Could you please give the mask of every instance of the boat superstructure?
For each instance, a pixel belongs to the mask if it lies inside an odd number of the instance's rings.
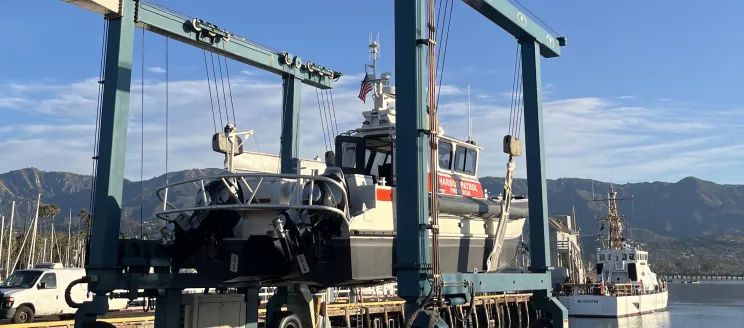
[[[558,298],[567,309],[570,316],[579,317],[623,317],[663,311],[667,308],[668,295],[667,282],[663,281],[652,271],[648,261],[648,252],[633,246],[622,236],[623,223],[618,213],[617,192],[611,187],[608,199],[601,201],[607,201],[609,212],[607,217],[600,218],[602,230],[608,225],[606,238],[600,240],[603,247],[598,249],[596,260],[596,283],[571,283],[562,285],[559,291]]]
[[[390,85],[390,73],[376,74],[376,59],[361,85],[370,87],[374,106],[362,112],[363,121],[360,127],[335,137],[335,150],[327,152],[323,160],[297,159],[293,173],[279,170],[279,160],[276,156],[244,151],[243,144],[252,132],[239,133],[232,124],[213,136],[213,150],[225,155],[227,174],[183,181],[160,188],[158,195],[165,204],[158,217],[174,222],[174,232],[168,236],[170,256],[178,267],[196,268],[198,272],[219,275],[226,282],[257,280],[270,284],[299,283],[315,286],[350,286],[369,285],[395,280],[396,193],[395,150],[396,125],[395,88]],[[503,197],[490,197],[477,178],[479,154],[483,148],[470,141],[440,135],[438,145],[438,188],[434,191],[429,184],[430,197],[437,197],[439,213],[439,244],[442,272],[497,271],[514,260],[528,211],[526,198],[512,196],[507,222],[496,230],[501,216]],[[198,187],[195,204],[185,208],[173,208],[167,200],[168,190],[181,186]],[[374,41],[370,44],[373,60],[377,58],[379,43]],[[496,248],[501,256],[493,257]]]

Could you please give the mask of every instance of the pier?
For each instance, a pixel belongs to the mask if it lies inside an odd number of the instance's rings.
[[[469,321],[490,327],[529,327],[531,322],[536,322],[538,313],[536,309],[529,301],[531,293],[501,294],[476,296],[473,308],[468,304],[446,306],[436,309],[440,316],[451,328],[463,325],[462,321]],[[327,304],[327,314],[332,327],[357,327],[396,328],[405,326],[405,301],[398,298],[381,299],[365,297],[365,301],[351,302],[346,298],[338,302]],[[113,318],[104,318],[99,320],[120,328],[138,327],[143,328],[154,327],[155,316],[144,312],[128,313],[124,310],[122,314],[112,313]],[[49,328],[74,327],[74,320],[59,320],[24,324],[3,325],[7,328]],[[265,327],[266,309],[262,307],[259,311],[259,327]],[[316,320],[321,321],[320,312],[316,311]]]
[[[674,281],[675,280],[744,280],[744,275],[738,274],[662,274],[659,276],[669,281],[670,280]]]

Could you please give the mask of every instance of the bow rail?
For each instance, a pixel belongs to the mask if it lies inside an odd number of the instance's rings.
[[[309,204],[301,204],[302,193],[306,182],[310,182],[310,191],[313,192],[316,182],[322,182],[341,190],[342,204],[348,204],[349,202],[343,185],[333,179],[323,176],[311,175],[264,173],[230,173],[189,179],[167,184],[159,188],[156,192],[157,197],[163,204],[162,210],[154,215],[159,218],[168,221],[174,221],[168,217],[172,214],[205,210],[274,210],[279,211],[288,209],[329,211],[342,216],[349,223],[348,205],[344,210],[329,206],[313,204],[313,197],[309,197]],[[247,197],[236,197],[240,203],[236,204],[208,204],[207,194],[204,181],[210,182],[220,180],[234,196],[238,196],[235,190],[236,186],[227,181],[234,178],[240,180],[247,187],[243,194],[248,193]],[[200,191],[205,205],[181,208],[177,208],[168,202],[168,191],[174,187],[192,183],[197,183],[200,187]],[[294,180],[292,188],[287,194],[288,203],[263,203],[257,202],[256,195],[263,182],[268,179],[274,182],[288,180]],[[258,178],[253,188],[245,178]]]

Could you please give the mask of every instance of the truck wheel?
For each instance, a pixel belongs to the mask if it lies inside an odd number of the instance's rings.
[[[15,314],[11,320],[12,323],[17,324],[25,323],[29,323],[33,322],[34,318],[34,313],[32,309],[27,306],[19,306],[16,310]]]
[[[272,321],[265,327],[270,328],[302,328],[303,326],[299,317],[295,313],[288,311],[282,311],[277,313],[273,316]]]

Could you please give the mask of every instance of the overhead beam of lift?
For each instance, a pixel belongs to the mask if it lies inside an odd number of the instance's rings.
[[[565,38],[561,37],[555,37],[548,32],[535,22],[506,0],[464,0],[462,1],[496,24],[519,40],[522,41],[534,40],[540,44],[540,55],[546,58],[560,57],[560,46],[565,46],[566,42]]]
[[[250,41],[202,20],[187,17],[158,6],[140,1],[130,0],[123,1],[135,1],[135,22],[138,27],[174,39],[192,46],[222,55],[232,59],[282,76],[293,75],[305,84],[322,89],[331,89],[333,84],[342,74],[311,62],[305,62],[299,57],[286,52],[280,52]],[[103,15],[116,15],[119,11],[119,0],[63,0],[63,1]]]

